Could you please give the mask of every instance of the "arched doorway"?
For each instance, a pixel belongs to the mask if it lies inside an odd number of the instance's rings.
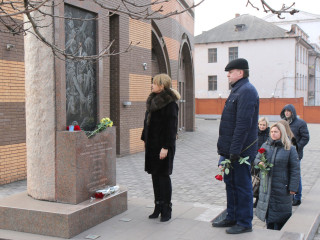
[[[156,24],[152,21],[152,76],[153,76],[160,73],[165,73],[171,76],[170,66],[169,61],[169,59],[166,46],[165,45],[162,35],[159,29]]]
[[[190,44],[187,34],[183,34],[180,47],[179,58],[178,81],[178,90],[181,95],[181,99],[179,103],[179,130],[194,131],[195,120],[194,119],[194,78],[193,63]]]

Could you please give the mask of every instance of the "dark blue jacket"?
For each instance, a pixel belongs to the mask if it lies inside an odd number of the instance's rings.
[[[258,128],[257,129],[259,110],[259,96],[254,86],[249,82],[248,78],[244,78],[237,81],[232,87],[231,93],[226,101],[221,118],[218,143],[217,144],[218,154],[227,158],[229,158],[230,154],[240,155],[241,157],[252,156],[256,156],[257,152],[257,148]],[[251,147],[246,150],[245,149],[252,144],[254,143]]]
[[[287,120],[284,113],[286,109],[287,110],[291,111],[292,115],[291,120],[289,120],[289,124],[292,131],[296,140],[296,144],[299,157],[300,161],[303,157],[303,150],[305,146],[309,141],[310,138],[309,133],[306,122],[303,120],[298,118],[296,112],[295,107],[291,104],[287,104],[283,109],[280,114],[281,118],[285,120]]]

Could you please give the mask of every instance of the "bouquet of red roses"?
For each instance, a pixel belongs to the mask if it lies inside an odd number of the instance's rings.
[[[266,191],[267,183],[267,178],[266,178],[271,168],[272,166],[273,168],[273,164],[268,162],[265,155],[266,149],[262,148],[261,147],[258,151],[260,154],[260,160],[259,164],[255,166],[255,168],[260,170],[261,176],[264,179],[263,184],[264,191]]]

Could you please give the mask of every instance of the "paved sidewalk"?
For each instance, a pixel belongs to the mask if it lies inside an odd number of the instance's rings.
[[[139,234],[129,239],[156,239],[145,237],[152,235],[141,230],[147,228],[150,232],[154,231],[154,224],[165,231],[169,228],[181,221],[185,220],[181,230],[177,227],[177,231],[184,231],[183,229],[188,226],[195,231],[190,230],[190,234],[197,232],[194,228],[197,224],[200,232],[205,231],[203,238],[189,238],[184,234],[173,234],[174,238],[167,237],[167,239],[206,239],[213,231],[208,222],[226,207],[225,184],[214,179],[214,176],[218,173],[217,162],[218,158],[216,148],[218,133],[219,120],[214,120],[196,119],[196,132],[186,132],[179,135],[172,179],[173,189],[173,210],[174,218],[171,223],[166,223],[160,226],[158,222],[145,220],[148,214],[152,212],[152,208],[147,208],[152,205],[153,195],[151,179],[150,175],[144,172],[144,153],[135,154],[117,159],[117,183],[128,187],[129,210],[120,216],[112,220],[107,221],[75,237],[74,239],[82,239],[92,231],[97,232],[102,236],[105,236],[98,239],[112,239],[114,238],[107,238],[107,233],[102,231],[104,227],[112,234],[119,230],[114,224],[119,223],[120,219],[128,216],[133,219],[144,219],[140,224],[136,225],[145,235],[138,237]],[[305,149],[304,158],[302,162],[303,197],[306,196],[319,177],[320,173],[320,161],[317,159],[320,154],[320,125],[314,124],[308,124],[311,140]],[[26,191],[26,181],[21,181],[16,183],[0,186],[0,198],[17,192]],[[277,231],[271,231],[264,230],[265,224],[258,219],[254,218],[253,224],[254,232],[266,231],[270,239],[276,239]],[[226,236],[224,232],[219,230],[216,236],[212,235],[212,239],[218,239]],[[107,227],[109,222],[114,228]],[[39,239],[33,236],[29,239]],[[126,232],[130,235],[134,232]],[[120,234],[119,237],[114,239],[121,239]],[[10,235],[10,231],[5,233]],[[38,238],[41,239],[50,239],[48,238]],[[0,229],[0,238],[2,233]],[[136,209],[134,212],[131,208]],[[252,235],[250,238],[257,235]]]

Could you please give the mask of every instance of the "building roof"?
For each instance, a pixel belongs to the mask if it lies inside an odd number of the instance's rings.
[[[296,22],[294,23],[301,22],[320,21],[320,15],[316,14],[314,14],[302,11],[299,11],[299,12],[292,15],[289,13],[285,13],[281,14],[281,20],[277,15],[273,14],[270,14],[264,17],[263,20],[265,20],[269,22],[277,23],[281,22],[282,23],[287,23]]]
[[[289,37],[287,31],[273,24],[261,19],[251,15],[247,14],[235,18],[229,21],[199,35],[195,37],[195,44],[208,43],[226,42],[235,41],[250,40],[265,39],[269,39]]]

